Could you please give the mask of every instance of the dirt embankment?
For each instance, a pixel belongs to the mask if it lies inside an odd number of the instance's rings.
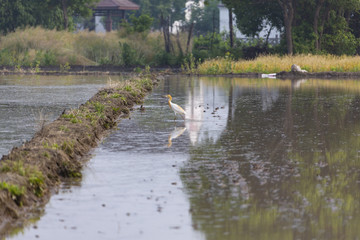
[[[116,124],[117,119],[122,115],[128,115],[132,106],[141,102],[146,93],[152,89],[161,76],[148,74],[140,76],[124,83],[112,83],[100,91],[79,108],[65,111],[56,121],[42,127],[40,131],[36,133],[32,139],[21,146],[13,148],[9,154],[2,157],[0,163],[0,238],[9,232],[9,226],[20,225],[40,207],[46,203],[62,181],[66,178],[80,178],[83,158],[90,150],[95,147],[103,135]]]
[[[51,66],[45,66],[36,68],[34,67],[27,67],[23,66],[19,68],[11,66],[0,66],[0,75],[16,75],[20,74],[25,75],[78,75],[115,75],[132,74],[135,72],[141,72],[147,68],[142,66],[136,67],[126,67],[109,65],[95,66],[86,66],[72,65],[67,67]],[[165,66],[163,67],[159,67],[151,68],[151,72],[164,72],[168,74],[173,73],[180,73],[182,69],[178,68],[170,68]]]
[[[281,79],[289,79],[293,80],[300,79],[359,79],[360,77],[360,72],[319,72],[313,73],[305,72],[281,71],[283,72],[276,73],[276,78]],[[200,76],[221,77],[227,77],[248,78],[262,78],[262,74],[260,73],[232,73],[228,74],[222,74],[202,75]]]
[[[29,67],[24,67],[18,68],[11,66],[0,66],[0,75],[12,75],[16,74],[31,75],[107,75],[115,75],[132,74],[137,71],[142,71],[145,67],[141,66],[135,67],[127,67],[110,65],[94,66],[85,66],[73,65],[68,67],[50,66],[44,66],[39,68]],[[360,78],[360,72],[307,72],[287,71],[284,71],[276,73],[276,78],[283,79],[319,78],[320,79],[348,79],[352,78],[355,79]],[[248,73],[239,73],[217,74],[200,74],[200,76],[225,77],[256,78],[263,78],[261,73],[250,72]],[[187,74],[180,68],[164,66],[165,67],[158,67],[150,69],[153,72],[162,72],[166,74],[176,74],[193,75],[191,74]]]
[[[284,71],[276,74],[277,79],[278,78],[285,79],[295,79],[310,78],[329,79],[351,79],[360,78],[360,72],[317,72],[313,73],[305,72],[298,72],[290,71],[288,72]]]

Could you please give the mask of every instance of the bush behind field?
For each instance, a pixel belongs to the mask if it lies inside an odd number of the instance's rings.
[[[121,66],[148,65],[154,66],[167,64],[180,65],[182,58],[178,57],[179,49],[174,49],[174,54],[165,53],[162,35],[160,32],[156,32],[148,34],[142,33],[135,33],[124,35],[121,31],[101,34],[93,32],[83,31],[77,33],[73,33],[65,31],[47,30],[40,27],[21,29],[0,38],[0,65],[17,67],[26,66],[34,67],[37,66],[56,66],[68,64],[73,65],[117,65]],[[184,46],[184,40],[182,40]]]

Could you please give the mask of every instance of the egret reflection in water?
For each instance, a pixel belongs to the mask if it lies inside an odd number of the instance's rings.
[[[184,127],[175,127],[175,129],[169,134],[168,138],[168,142],[167,147],[171,147],[172,145],[172,140],[175,139],[180,136],[185,132],[186,128]]]

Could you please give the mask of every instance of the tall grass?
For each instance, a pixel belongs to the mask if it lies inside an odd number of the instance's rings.
[[[73,50],[80,56],[93,62],[92,65],[97,64],[121,64],[121,55],[119,45],[119,40],[115,33],[103,33],[99,34],[94,32],[83,31],[78,33],[71,33],[73,38]]]
[[[44,66],[51,65],[56,66],[68,64],[73,65],[102,65],[106,64],[119,65],[161,65],[170,62],[172,59],[174,63],[178,60],[175,56],[179,55],[180,52],[177,46],[175,39],[173,39],[173,54],[164,53],[164,44],[163,37],[161,32],[152,32],[148,34],[142,33],[134,33],[124,35],[122,31],[118,31],[100,34],[95,32],[83,31],[77,33],[73,33],[65,31],[47,30],[40,27],[21,29],[0,38],[0,65],[14,66],[18,67],[25,66]],[[182,38],[182,48],[186,47],[184,34]]]
[[[18,30],[0,38],[0,65],[20,66],[50,65],[57,65],[66,63],[84,65],[94,64],[94,61],[81,55],[74,46],[77,39],[75,34],[66,31],[46,30],[37,26],[36,28],[27,28],[23,30]]]
[[[247,73],[251,72],[260,73],[274,73],[284,71],[290,71],[292,64],[296,64],[309,72],[323,72],[327,71],[346,72],[356,72],[360,71],[360,56],[345,56],[323,55],[302,55],[286,56],[269,55],[265,56],[260,56],[254,60],[244,61],[234,61],[230,58],[225,58],[208,60],[198,66],[197,71],[201,74],[215,74],[238,73]]]

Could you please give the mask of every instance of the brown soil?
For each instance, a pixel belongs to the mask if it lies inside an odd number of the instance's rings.
[[[356,79],[360,78],[360,72],[324,72],[310,73],[296,72],[288,71],[290,72],[283,71],[276,74],[276,78],[281,79],[308,79],[312,78],[325,79]],[[229,74],[205,75],[201,75],[201,76],[222,77],[228,77],[249,78],[261,78],[261,74],[259,73],[242,73],[236,74],[231,73]]]
[[[80,178],[85,156],[111,128],[115,126],[119,117],[128,115],[132,106],[141,102],[146,93],[156,84],[160,77],[155,75],[147,75],[123,85],[108,87],[100,91],[84,104],[77,109],[65,112],[58,119],[42,128],[32,139],[21,146],[13,148],[9,154],[2,157],[0,162],[0,238],[9,232],[9,229],[21,224],[46,203],[62,181],[67,178]]]
[[[125,67],[109,65],[107,66],[83,66],[73,65],[68,69],[62,69],[57,66],[51,66],[41,67],[37,69],[29,67],[22,67],[19,69],[15,67],[11,66],[0,66],[0,75],[16,75],[20,74],[25,75],[35,75],[33,74],[40,75],[114,75],[133,74],[134,70],[139,71],[143,71],[145,67]],[[181,69],[179,68],[158,67],[154,68],[151,68],[152,73],[153,72],[180,73]]]

